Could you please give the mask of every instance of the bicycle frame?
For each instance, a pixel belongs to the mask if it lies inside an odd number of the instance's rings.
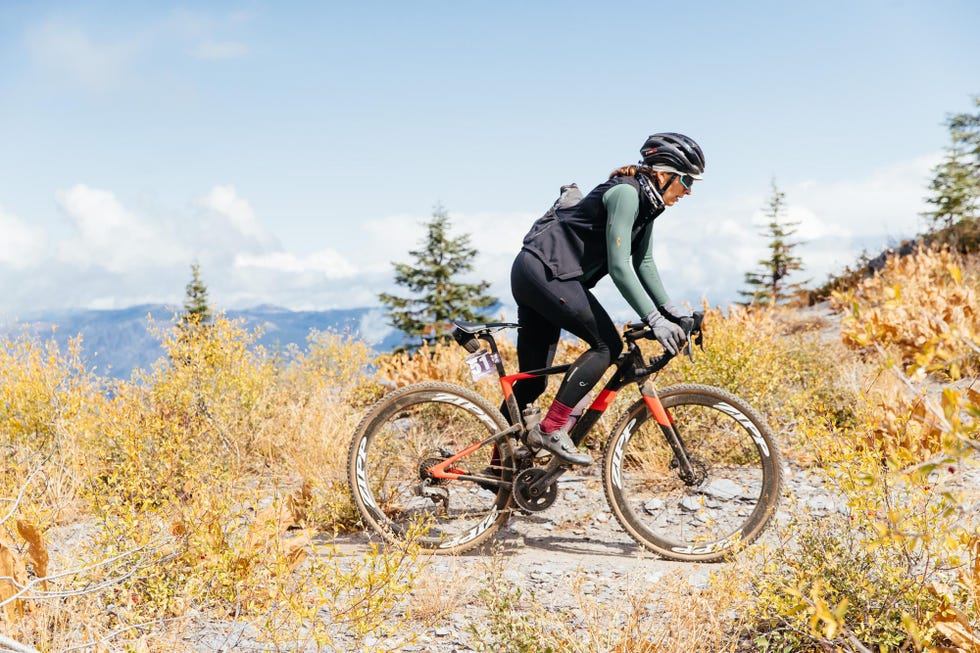
[[[639,384],[641,395],[651,414],[661,429],[678,465],[678,474],[683,482],[690,485],[698,480],[677,427],[663,406],[653,384],[648,377],[666,365],[674,357],[666,353],[645,367],[642,352],[632,336],[626,334],[627,347],[613,364],[615,372],[572,428],[569,435],[578,446],[623,388],[632,383]],[[471,481],[511,487],[510,481],[471,475],[453,467],[454,463],[477,450],[502,438],[518,434],[527,428],[512,387],[517,381],[565,373],[571,366],[567,364],[522,372],[507,374],[495,340],[491,333],[485,332],[475,336],[489,344],[490,349],[512,426],[464,449],[427,470],[433,478]],[[548,467],[549,474],[536,483],[546,487],[568,468],[554,460]]]

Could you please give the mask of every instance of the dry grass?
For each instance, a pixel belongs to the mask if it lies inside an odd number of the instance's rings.
[[[431,623],[478,599],[490,615],[481,636],[489,649],[599,651],[736,650],[742,632],[765,633],[763,622],[743,623],[743,605],[764,603],[785,618],[831,624],[815,604],[750,593],[744,586],[756,573],[818,575],[834,571],[798,555],[761,570],[751,562],[725,568],[704,590],[626,594],[613,612],[583,591],[575,599],[584,620],[576,626],[488,571],[496,595],[476,597],[428,577],[416,551],[369,551],[352,570],[323,555],[310,556],[309,537],[356,527],[356,515],[347,496],[344,467],[349,439],[362,411],[390,385],[433,379],[463,383],[497,402],[497,384],[468,380],[461,347],[436,346],[415,356],[391,355],[375,360],[377,376],[365,373],[372,358],[363,344],[330,334],[313,334],[307,346],[278,361],[254,345],[255,334],[221,318],[207,330],[164,332],[167,357],[124,383],[112,383],[85,369],[80,341],[64,350],[26,335],[0,341],[0,530],[7,556],[0,583],[2,632],[48,651],[80,646],[138,650],[167,650],[193,619],[248,619],[273,647],[299,641],[328,646],[338,626],[356,634],[398,629],[403,620]],[[860,348],[861,356],[849,355],[822,319],[795,319],[791,310],[710,311],[705,351],[694,363],[678,362],[659,376],[659,386],[683,380],[719,385],[744,396],[767,416],[797,465],[826,466],[853,506],[863,510],[862,545],[872,550],[915,550],[933,570],[976,558],[970,533],[905,541],[902,535],[940,522],[951,529],[957,499],[920,492],[930,471],[945,457],[964,457],[977,439],[977,393],[963,377],[977,370],[977,265],[939,250],[897,263],[838,302],[852,315],[844,325],[844,342]],[[913,622],[887,623],[893,641],[942,643],[937,624],[943,623],[924,600]],[[882,562],[879,591],[867,587],[870,605],[892,595],[899,573]],[[941,599],[975,622],[978,608],[966,590]],[[41,594],[42,549],[50,552],[48,594]],[[72,547],[57,538],[73,529],[87,533]],[[501,342],[508,369],[516,370],[514,346]],[[566,343],[558,360],[572,360],[582,349]],[[878,351],[901,363],[893,369],[878,361]],[[923,473],[901,476],[911,465]],[[322,615],[339,615],[332,627]]]
[[[447,616],[458,612],[473,601],[476,593],[477,581],[472,573],[464,569],[456,558],[441,558],[439,562],[439,569],[420,574],[407,599],[406,611],[414,622],[425,624],[435,624]]]

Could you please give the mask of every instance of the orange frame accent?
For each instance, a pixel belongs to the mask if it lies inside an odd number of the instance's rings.
[[[643,395],[643,398],[655,420],[662,426],[668,427],[672,425],[673,421],[664,408],[658,397],[656,395],[652,396]]]
[[[516,381],[524,379],[538,378],[538,375],[526,373],[516,373],[509,375],[499,377],[499,381],[501,386],[505,401],[509,399],[513,394],[513,386]]]
[[[451,457],[431,467],[427,470],[434,478],[441,479],[459,479],[461,475],[467,474],[465,470],[451,470],[447,469],[456,461],[468,455],[483,446],[487,441],[485,440],[480,442],[473,444]]]

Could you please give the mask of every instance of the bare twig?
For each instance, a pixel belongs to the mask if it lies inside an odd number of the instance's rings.
[[[72,646],[61,651],[61,653],[68,653],[72,651],[94,648],[109,641],[130,630],[137,630],[147,628],[159,624],[172,622],[190,618],[190,615],[184,615],[177,617],[163,618],[148,622],[130,625],[111,632],[98,640],[94,640],[81,644]]]
[[[58,574],[33,579],[25,584],[21,584],[11,577],[5,576],[0,576],[0,581],[7,581],[20,591],[0,603],[0,608],[12,601],[19,599],[28,600],[58,599],[94,593],[121,582],[129,578],[139,570],[159,563],[168,559],[173,556],[165,556],[142,565],[136,565],[124,573],[96,584],[75,590],[45,591],[32,591],[34,587],[44,582],[48,582],[70,576],[75,576],[102,567],[107,566],[118,561],[135,555],[148,547],[139,547],[106,559],[85,567],[65,571]]]
[[[6,636],[0,633],[0,645],[6,648],[0,649],[0,653],[5,653],[8,651],[15,653],[40,653],[37,649],[21,643]]]
[[[853,633],[848,632],[847,635],[849,641],[856,651],[860,653],[872,653],[872,651],[866,647],[857,639]]]
[[[976,353],[980,353],[980,347],[969,338],[960,335],[960,338],[969,348],[973,349]]]
[[[16,499],[0,498],[0,501],[8,501],[14,504],[7,513],[2,517],[0,517],[0,524],[4,523],[15,513],[24,496],[28,487],[35,476],[40,473],[43,466],[50,458],[52,454],[48,454],[36,467],[28,476],[24,483],[22,484]]]
[[[905,374],[894,365],[891,365],[890,368],[894,374],[907,388],[914,397],[920,398],[924,406],[937,421],[939,426],[944,433],[949,433],[953,430],[952,426],[946,418],[942,411],[930,397],[924,395]],[[876,342],[875,346],[881,356],[887,360],[887,355],[881,347]]]

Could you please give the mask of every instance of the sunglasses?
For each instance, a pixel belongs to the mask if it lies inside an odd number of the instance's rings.
[[[681,184],[686,190],[690,190],[695,180],[692,176],[684,174],[676,175],[678,179]]]

